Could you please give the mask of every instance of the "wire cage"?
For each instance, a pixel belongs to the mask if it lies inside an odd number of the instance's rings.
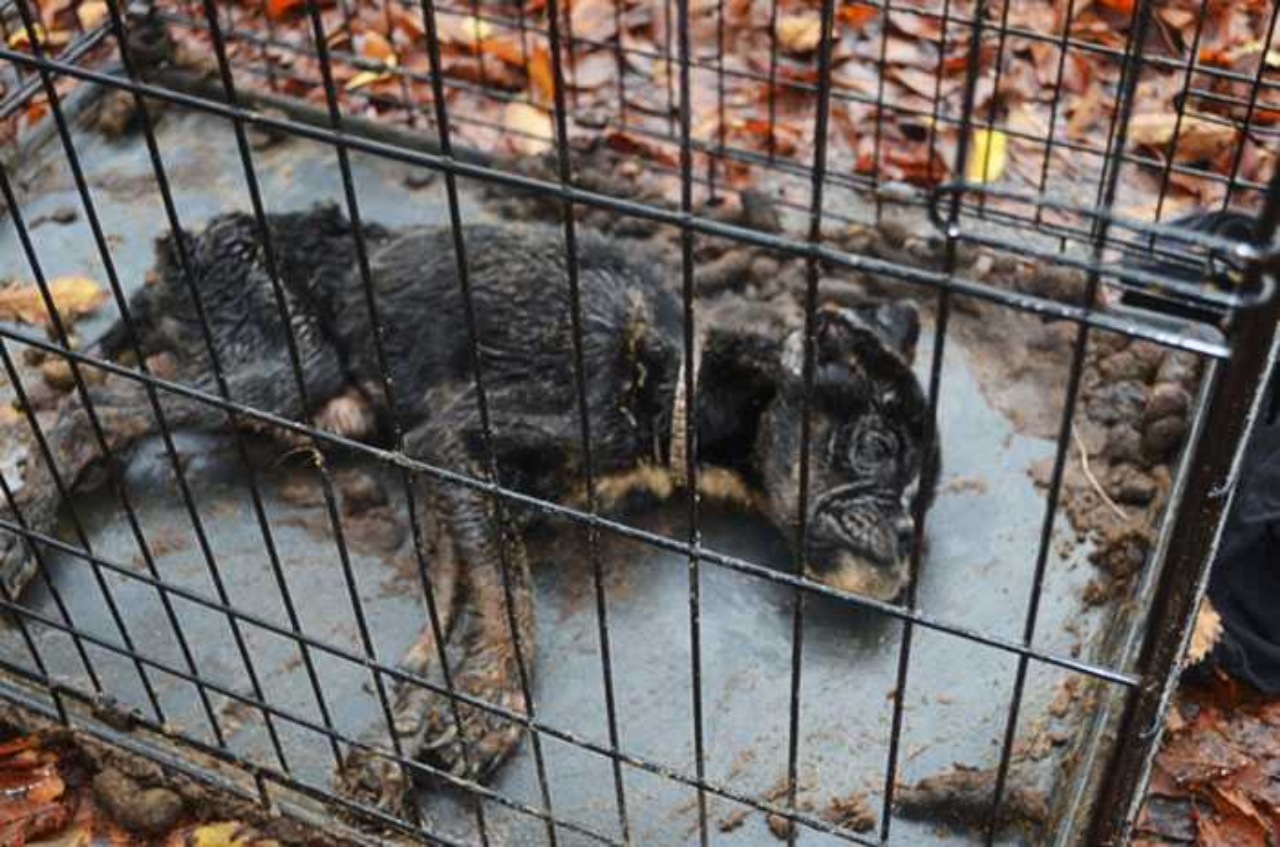
[[[5,575],[1,694],[7,724],[43,716],[278,810],[419,843],[666,843],[824,839],[857,843],[1124,843],[1132,834],[1246,441],[1275,352],[1280,90],[1276,4],[1199,2],[588,0],[108,2],[5,0],[0,7],[5,275],[30,282],[31,306],[4,311],[23,286],[0,290],[0,343],[7,407],[0,530],[28,553],[29,571]],[[922,439],[942,447],[940,494],[912,502],[906,588],[886,600],[810,577],[801,557],[752,519],[718,512],[697,493],[719,478],[695,456],[701,401],[671,421],[671,503],[655,517],[610,511],[589,457],[574,502],[512,484],[491,449],[477,465],[450,467],[411,449],[413,422],[394,419],[383,439],[357,437],[247,401],[209,346],[207,381],[176,378],[154,357],[107,357],[92,340],[145,288],[153,238],[237,209],[251,215],[271,278],[261,309],[277,311],[289,337],[279,380],[305,398],[312,364],[300,357],[270,215],[331,201],[352,225],[346,278],[370,316],[383,397],[395,399],[398,339],[384,335],[372,261],[379,226],[431,225],[446,233],[462,288],[475,394],[486,396],[467,268],[479,261],[468,225],[538,218],[553,226],[573,313],[570,421],[584,457],[604,434],[586,412],[593,377],[584,348],[578,269],[595,236],[653,241],[681,311],[672,338],[689,364],[727,299],[762,303],[789,316],[802,359],[793,534],[806,537],[819,318],[823,307],[910,298],[924,315],[915,371],[929,416]],[[519,676],[514,707],[467,687],[467,656],[451,650],[438,517],[425,507],[424,484],[471,491],[496,514],[528,510],[552,525],[529,538],[532,558],[557,562],[527,585],[507,537],[495,556]],[[400,743],[398,701],[438,695],[463,739],[476,714],[517,728],[518,754],[495,774],[452,771]],[[87,407],[86,450],[109,460],[138,439],[134,420],[94,406],[117,383],[141,390],[159,447],[104,466],[109,486],[58,477],[58,423],[70,403]],[[354,753],[422,786],[406,805],[353,795],[330,778]],[[32,506],[22,480],[33,465],[52,468],[63,512]],[[213,446],[182,431],[180,404],[218,412],[224,439]],[[88,317],[64,287],[87,275],[107,283],[109,307]],[[540,628],[528,644],[512,610],[535,592]],[[682,367],[673,391],[700,398],[698,367]],[[418,662],[395,663],[427,620]],[[191,285],[193,261],[177,238],[174,262]],[[192,292],[204,338],[217,332]],[[496,438],[480,399],[483,441]]]

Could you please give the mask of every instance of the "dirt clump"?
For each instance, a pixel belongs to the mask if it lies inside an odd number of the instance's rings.
[[[899,788],[895,807],[904,817],[937,820],[964,828],[980,828],[989,825],[996,780],[996,771],[958,767],[954,770],[930,776],[913,785]],[[1011,770],[1006,781],[1001,803],[998,825],[1002,829],[1036,830],[1047,821],[1049,812],[1048,799],[1043,791],[1019,784],[1016,772]]]
[[[877,818],[868,801],[866,792],[858,791],[851,794],[832,798],[822,813],[823,819],[840,827],[857,832],[868,832],[876,826]]]
[[[151,836],[162,835],[176,826],[186,812],[186,805],[181,796],[168,788],[160,787],[145,788],[137,782],[114,768],[108,767],[95,774],[92,780],[93,795],[98,804],[118,823],[130,830]]]

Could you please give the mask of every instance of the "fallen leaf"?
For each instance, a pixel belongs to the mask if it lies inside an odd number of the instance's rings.
[[[549,103],[554,100],[555,82],[549,52],[545,47],[538,45],[530,54],[527,71],[535,98],[544,103]]]
[[[1152,148],[1166,154],[1177,129],[1177,137],[1173,156],[1176,161],[1192,162],[1210,159],[1233,146],[1237,137],[1237,131],[1234,126],[1184,114],[1179,124],[1177,111],[1169,110],[1135,115],[1131,121],[1129,129],[1129,140],[1134,146]]]
[[[77,18],[81,27],[86,30],[91,30],[103,21],[108,15],[107,3],[102,0],[89,0],[80,5],[76,10]]]
[[[796,54],[807,54],[817,49],[821,41],[822,31],[821,17],[813,14],[792,14],[780,16],[776,22],[775,33],[779,43],[784,50]]]
[[[506,64],[515,68],[521,68],[525,62],[525,56],[516,37],[493,37],[485,40],[480,43],[481,52],[486,55],[495,57]]]
[[[969,182],[980,183],[996,182],[1004,172],[1007,162],[1007,135],[1000,130],[982,129],[975,129],[972,136],[971,146],[966,169],[966,178]]]
[[[1210,847],[1268,847],[1266,833],[1258,830],[1254,821],[1243,817],[1227,817],[1216,815],[1200,814],[1196,820],[1198,837],[1196,843]]]
[[[1115,12],[1127,15],[1131,15],[1135,7],[1135,0],[1096,0],[1097,5]]]
[[[507,104],[504,110],[503,126],[512,133],[506,139],[518,154],[529,156],[539,155],[549,149],[554,135],[552,120],[550,114],[544,110],[528,104],[519,102],[512,102]]]
[[[47,30],[39,23],[34,23],[30,30],[39,45],[43,47],[60,47],[65,45],[70,41],[71,33],[65,30]],[[28,29],[24,26],[10,33],[7,39],[7,45],[16,50],[31,47],[31,41],[28,35]]]
[[[617,57],[604,50],[575,57],[573,64],[571,80],[574,87],[580,90],[591,90],[599,88],[614,81],[617,76]]]
[[[364,58],[382,63],[393,67],[397,64],[398,58],[394,47],[386,37],[374,30],[370,30],[359,34],[355,38],[357,53]]]
[[[1213,649],[1223,632],[1221,618],[1209,599],[1205,597],[1201,604],[1193,629],[1191,641],[1186,656],[1187,665],[1196,665]]]
[[[671,168],[679,167],[679,159],[669,149],[649,140],[621,130],[611,130],[605,134],[605,144],[612,149],[625,154],[640,155]]]
[[[1157,13],[1165,23],[1177,30],[1181,30],[1195,21],[1195,13],[1188,9],[1168,8],[1160,8]]]
[[[244,823],[231,821],[204,824],[186,827],[170,834],[164,842],[165,847],[278,847],[278,842],[265,837],[254,828]]]
[[[616,8],[613,0],[569,0],[567,4],[574,41],[582,40],[598,43],[604,43],[614,38],[617,32]]]
[[[379,71],[365,70],[358,73],[351,77],[344,86],[345,90],[350,91],[356,90],[390,78],[393,76],[390,72],[384,71]]]
[[[72,322],[96,310],[105,300],[108,295],[94,281],[84,277],[72,276],[57,277],[47,284],[57,312],[64,322]],[[24,286],[10,286],[0,290],[0,320],[12,320],[34,325],[50,325],[39,286],[32,284]]]
[[[452,44],[471,48],[487,39],[492,33],[492,27],[488,22],[470,15],[461,15],[451,12],[447,13],[436,10],[438,40],[443,44]]]
[[[857,5],[842,5],[837,12],[838,19],[843,23],[851,27],[854,31],[858,31],[867,24],[879,17],[879,10],[876,6],[856,4]]]
[[[279,20],[283,19],[292,13],[295,9],[304,5],[306,0],[267,0],[266,5],[266,13],[267,17],[273,20]]]

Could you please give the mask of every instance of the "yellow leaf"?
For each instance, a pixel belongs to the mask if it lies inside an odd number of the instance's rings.
[[[540,154],[550,148],[554,136],[551,116],[545,111],[522,102],[511,102],[504,108],[504,126],[511,131],[508,141],[519,154],[531,156]]]
[[[786,51],[794,53],[811,53],[819,46],[821,39],[821,18],[812,14],[793,14],[779,17],[774,30],[779,43]]]
[[[366,70],[356,74],[345,84],[345,90],[352,91],[392,77],[389,72],[379,72]]]
[[[27,28],[24,26],[16,29],[10,33],[7,39],[7,45],[11,48],[20,48],[30,46],[30,41]],[[36,23],[30,28],[37,41],[42,44],[45,43],[44,29],[41,24]]]
[[[64,276],[52,280],[48,285],[55,307],[64,322],[72,322],[96,310],[106,298],[106,293],[91,279],[75,276]],[[49,325],[49,319],[40,290],[35,284],[23,286],[11,286],[0,290],[0,320],[17,321],[30,324]]]
[[[1003,173],[1007,162],[1007,136],[999,130],[978,129],[974,131],[971,149],[966,170],[966,178],[969,182],[980,183],[989,183],[998,180]]]
[[[76,11],[80,26],[86,30],[91,30],[104,20],[108,14],[107,3],[103,0],[88,0],[78,7]]]
[[[164,847],[233,847],[279,847],[277,841],[263,837],[257,830],[241,822],[230,821],[204,824],[181,829],[169,835]]]

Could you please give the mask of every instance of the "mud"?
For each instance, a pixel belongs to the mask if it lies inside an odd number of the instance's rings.
[[[953,771],[928,777],[913,785],[900,788],[897,795],[897,811],[905,817],[938,820],[958,827],[980,829],[989,825],[996,780],[996,771],[958,768]],[[1001,803],[999,825],[1001,829],[1037,830],[1048,819],[1049,805],[1045,792],[1019,785],[1016,771],[1010,771]]]
[[[856,832],[868,832],[876,827],[877,817],[868,802],[866,793],[860,791],[841,797],[833,797],[822,812],[822,817],[829,822],[846,829]]]
[[[114,821],[135,832],[154,836],[163,835],[178,824],[186,812],[186,803],[178,793],[166,787],[144,788],[136,781],[112,767],[106,767],[93,776],[91,783],[95,800]]]

